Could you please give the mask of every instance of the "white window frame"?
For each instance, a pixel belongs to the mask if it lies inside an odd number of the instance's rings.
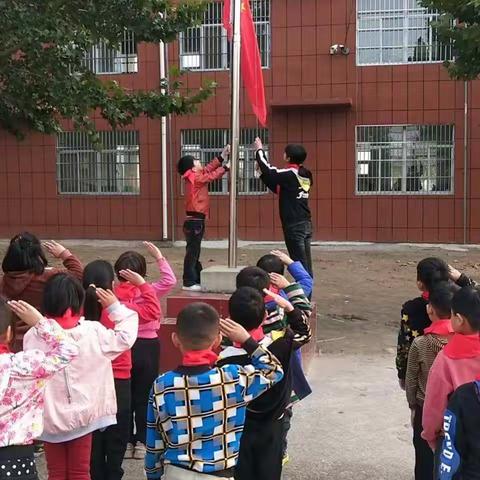
[[[100,136],[100,144],[96,147],[89,142],[86,132],[63,132],[57,136],[57,190],[59,195],[132,196],[140,195],[140,156],[139,131],[108,131],[98,132]],[[134,176],[129,178],[125,177],[128,167],[132,167],[136,172]],[[66,182],[71,182],[72,188],[68,189],[63,188]],[[70,174],[67,178],[61,175],[66,171]],[[115,160],[113,163],[108,157],[113,155]],[[110,170],[109,174],[104,176],[104,172]],[[115,191],[110,187],[115,184]]]
[[[224,145],[228,144],[230,131],[227,129],[186,129],[181,131],[180,136],[181,156],[187,155],[191,155],[200,160],[203,165],[209,163],[214,157],[220,153]],[[247,145],[241,144],[239,154],[238,194],[242,196],[256,196],[268,194],[267,188],[263,183],[261,179],[254,176],[255,167],[254,152],[253,145],[249,144]],[[221,139],[215,147],[207,148],[203,148],[198,144],[192,144],[185,143],[185,136],[193,132],[201,132],[207,135],[211,135],[216,136]],[[227,174],[220,179],[213,182],[209,185],[209,190],[211,195],[229,195],[229,179]],[[241,129],[241,138],[245,136],[249,133],[252,137],[257,135],[262,136],[265,142],[264,148],[268,153],[268,133],[267,129],[247,128]],[[183,181],[181,187],[181,193],[183,196]]]
[[[403,7],[381,10],[360,11],[360,0],[357,0],[356,43],[357,47],[356,54],[357,66],[391,65],[440,63],[453,58],[452,46],[433,43],[434,33],[434,28],[431,23],[440,17],[439,12],[431,11],[419,5],[413,9],[410,4],[416,0],[403,0]],[[428,28],[428,44],[422,45],[421,55],[426,55],[427,59],[413,60],[411,50],[416,46],[409,43],[409,33],[416,30],[423,30]],[[366,32],[377,33],[379,44],[368,47],[361,46],[360,35]],[[383,46],[383,33],[390,32],[401,32],[401,44]],[[380,61],[361,61],[361,51],[374,50],[380,53]],[[389,61],[387,56],[388,51],[402,49],[403,57],[401,61]],[[378,27],[360,28],[361,20],[378,21]],[[428,27],[411,26],[414,20],[428,19]],[[385,25],[391,20],[403,20],[403,26],[395,28]],[[369,0],[376,2],[380,5],[384,2],[396,2],[400,0]],[[440,59],[434,59],[435,53],[439,53]]]
[[[83,63],[85,67],[91,69],[94,74],[101,75],[106,75],[129,74],[138,73],[138,59],[137,46],[134,33],[130,31],[125,31],[124,36],[119,49],[113,48],[104,41],[101,41],[92,47],[87,53]],[[124,50],[128,50],[126,52],[122,51],[122,45]]]
[[[455,178],[455,125],[423,125],[401,124],[399,125],[357,125],[355,132],[355,191],[357,196],[400,196],[450,196],[455,194],[454,182]],[[433,163],[432,158],[433,149],[450,149],[451,153],[450,162],[450,176],[445,178],[449,178],[450,184],[450,190],[431,190],[435,176],[432,170]],[[451,143],[446,142],[412,141],[408,138],[409,128],[418,128],[420,127],[451,128]],[[359,142],[359,133],[361,128],[393,128],[402,129],[402,138],[398,141],[381,142],[377,141],[367,142]],[[409,165],[412,161],[408,153],[415,149],[428,152],[422,162],[422,158],[415,158],[424,170],[424,162],[427,169],[426,175],[422,169],[422,176],[409,176],[408,171]],[[371,162],[378,162],[377,168],[379,172],[378,176],[369,178],[377,183],[377,190],[360,190],[359,185],[363,177],[367,181]],[[381,168],[388,166],[392,169],[401,163],[402,170],[401,178],[391,174],[387,177],[381,175]],[[382,150],[402,152],[401,158],[391,158],[385,159],[381,158]],[[409,181],[414,182],[420,182],[416,185],[421,185],[421,189],[417,190],[407,187]],[[394,189],[395,181],[401,180],[401,189]],[[372,160],[371,155],[375,150],[379,154],[379,158]],[[390,182],[390,189],[382,189],[381,185]]]
[[[195,71],[221,71],[230,69],[229,61],[230,57],[230,45],[228,41],[226,32],[221,21],[213,23],[212,22],[204,23],[198,26],[189,28],[186,32],[180,32],[179,39],[179,62],[180,68]],[[271,65],[271,16],[269,18],[260,20],[254,19],[257,35],[260,44],[264,37],[264,50],[262,53],[262,45],[259,44],[262,60],[262,69],[269,69]],[[199,50],[196,52],[183,52],[185,36],[195,31],[199,31]],[[217,46],[220,51],[220,59],[215,55],[215,63],[219,65],[218,67],[210,67],[206,64],[209,60],[206,46],[208,41],[213,41],[217,41]],[[216,28],[221,32],[220,36],[208,36],[207,31]],[[219,5],[211,8],[218,8],[223,12],[223,2],[210,2],[208,6]],[[252,0],[260,2],[268,2],[266,9],[271,14],[271,0]],[[262,37],[258,36],[258,32],[261,31],[262,27],[266,28],[266,34]]]

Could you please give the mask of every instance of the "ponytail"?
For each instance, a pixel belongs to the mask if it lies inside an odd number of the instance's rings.
[[[83,275],[83,286],[85,290],[84,316],[87,320],[100,321],[103,309],[98,300],[96,292],[96,288],[111,289],[114,281],[114,271],[112,266],[109,262],[102,260],[97,260],[90,263],[85,267]]]
[[[100,321],[102,313],[102,307],[98,300],[96,292],[96,285],[91,285],[87,287],[85,292],[84,313],[84,317],[89,320],[94,321]]]

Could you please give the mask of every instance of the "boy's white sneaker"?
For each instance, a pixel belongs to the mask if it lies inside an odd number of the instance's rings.
[[[124,457],[126,459],[133,459],[134,457],[135,447],[132,443],[128,443],[127,446]]]
[[[199,292],[203,291],[201,285],[197,284],[190,286],[184,286],[183,285],[182,290],[186,291]]]
[[[137,460],[144,460],[146,453],[146,446],[140,442],[136,444],[134,451],[133,458]]]

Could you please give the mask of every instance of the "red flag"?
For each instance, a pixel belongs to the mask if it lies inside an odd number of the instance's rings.
[[[242,41],[241,50],[241,60],[243,81],[246,89],[254,112],[262,126],[266,126],[267,114],[263,74],[262,69],[260,51],[258,46],[257,37],[249,0],[242,0],[241,11],[241,37]]]
[[[262,69],[260,51],[258,46],[257,37],[249,0],[242,0],[241,5],[241,64],[243,81],[246,89],[254,112],[262,126],[266,126],[267,114],[263,74]],[[223,23],[224,27],[227,31],[228,38],[231,40],[233,35],[232,26],[232,17],[231,0],[224,0]]]
[[[225,29],[227,32],[227,36],[230,41],[231,41],[233,37],[232,18],[231,4],[231,0],[224,0],[223,21],[223,25]]]

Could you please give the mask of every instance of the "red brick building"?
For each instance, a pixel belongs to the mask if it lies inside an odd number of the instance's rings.
[[[251,0],[261,47],[269,115],[268,130],[260,130],[242,93],[242,152],[239,189],[239,238],[251,240],[282,239],[275,198],[253,176],[252,150],[248,147],[257,133],[265,138],[273,164],[281,165],[284,145],[288,142],[303,142],[309,153],[307,161],[315,180],[311,201],[315,240],[447,242],[480,242],[480,194],[475,188],[480,180],[480,82],[469,83],[466,118],[464,84],[450,80],[441,62],[451,57],[450,48],[439,44],[430,22],[437,15],[419,7],[416,0]],[[127,131],[110,133],[100,119],[97,128],[104,131],[104,149],[98,153],[91,148],[84,136],[68,131],[56,138],[32,134],[22,143],[5,133],[0,133],[0,236],[9,236],[21,229],[30,228],[45,237],[140,239],[162,239],[162,175],[160,122],[141,118]],[[229,47],[220,24],[221,3],[211,3],[202,26],[187,32],[168,48],[168,63],[191,69],[185,78],[185,85],[194,90],[207,78],[218,81],[217,95],[202,105],[197,115],[170,119],[167,137],[168,237],[180,238],[183,215],[182,187],[174,167],[181,152],[194,152],[206,161],[228,141],[229,111]],[[160,76],[159,46],[137,44],[127,35],[120,51],[107,51],[100,46],[87,55],[92,68],[132,88],[150,89],[158,85]],[[226,180],[212,186],[211,216],[207,230],[209,238],[227,238],[229,216]],[[466,143],[468,157],[465,163],[465,117],[468,128]]]

